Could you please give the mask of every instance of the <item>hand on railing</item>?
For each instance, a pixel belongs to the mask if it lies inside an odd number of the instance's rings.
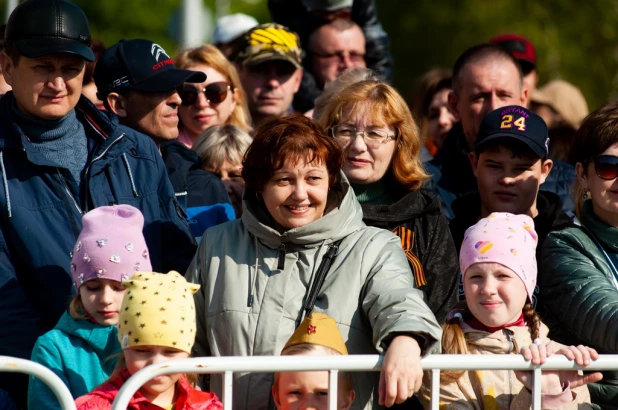
[[[523,347],[520,352],[524,357],[525,360],[532,361],[533,364],[538,365],[544,364],[547,358],[554,354],[559,354],[563,355],[580,366],[588,366],[592,360],[596,360],[599,356],[595,349],[580,345],[574,346],[563,347],[554,353],[555,348],[552,343],[544,344],[538,344],[534,343],[528,347]],[[573,388],[596,382],[602,379],[602,374],[599,372],[583,375],[580,371],[574,370],[567,370],[553,371],[547,370],[542,373],[542,382],[541,394],[557,395],[562,393],[567,385]],[[516,376],[521,383],[529,390],[531,390],[533,381],[532,373],[527,371],[515,371]]]
[[[390,344],[385,355],[380,375],[379,388],[379,404],[387,407],[404,402],[420,389],[423,377],[423,371],[421,363],[421,350],[416,340],[409,336],[401,335],[395,337]]]

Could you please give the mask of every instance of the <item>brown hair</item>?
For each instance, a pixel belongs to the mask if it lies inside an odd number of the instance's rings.
[[[421,144],[418,127],[406,103],[399,93],[392,87],[384,82],[368,80],[352,84],[335,95],[326,106],[319,121],[320,126],[326,131],[344,119],[345,111],[353,112],[362,108],[370,116],[370,120],[376,124],[390,126],[395,130],[396,140],[396,147],[390,168],[396,183],[407,191],[418,189],[425,180],[429,178],[424,169],[419,156]]]
[[[78,320],[81,319],[87,319],[86,312],[81,299],[81,295],[78,293],[71,301],[69,308],[69,313],[71,317]]]
[[[583,121],[577,132],[572,150],[573,159],[576,163],[580,163],[585,166],[589,161],[609,148],[618,142],[618,102],[611,102],[590,113]],[[581,185],[577,179],[573,190],[576,215],[580,218],[584,200],[583,197],[585,190]]]
[[[465,300],[456,304],[453,309],[462,314],[462,320],[458,317],[454,317],[446,321],[442,326],[443,331],[442,340],[442,354],[469,354],[468,343],[474,344],[466,339],[461,325],[461,321],[472,320],[473,316],[469,309]],[[535,311],[531,304],[527,303],[522,310],[523,315],[530,332],[532,340],[536,339],[540,337],[540,331],[541,321],[539,316]],[[466,371],[446,371],[440,373],[441,381],[442,384],[449,384],[457,381]],[[513,351],[518,352],[519,348],[515,340],[514,343]]]
[[[272,118],[265,121],[257,128],[253,141],[246,153],[244,158],[242,175],[246,183],[246,189],[255,192],[259,192],[286,160],[298,161],[303,160],[307,163],[315,163],[324,164],[328,171],[330,188],[339,181],[339,175],[343,162],[343,155],[339,146],[335,140],[327,135],[315,122],[301,114],[294,114],[283,118]]]
[[[230,61],[223,55],[219,49],[212,45],[207,44],[199,47],[183,51],[176,56],[174,60],[177,67],[183,69],[187,69],[199,65],[207,65],[218,72],[225,77],[235,95],[236,101],[236,105],[227,123],[234,125],[247,132],[251,132],[252,128],[250,115],[247,103],[247,98],[241,83],[236,69]]]

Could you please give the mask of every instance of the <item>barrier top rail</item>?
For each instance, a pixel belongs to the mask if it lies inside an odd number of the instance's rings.
[[[51,389],[56,396],[61,406],[62,410],[75,410],[76,408],[74,400],[70,392],[64,383],[57,375],[47,368],[37,363],[28,360],[5,356],[0,356],[0,372],[23,373],[39,378]]]
[[[151,365],[132,375],[122,387],[113,404],[112,410],[126,409],[131,398],[139,388],[149,380],[158,376],[177,373],[197,373],[224,374],[223,406],[225,410],[232,410],[232,377],[234,372],[324,371],[330,371],[329,390],[337,391],[337,371],[379,371],[384,357],[376,355],[351,355],[349,356],[291,356],[215,357],[182,359]],[[444,355],[431,355],[422,359],[423,370],[432,370],[432,409],[439,409],[439,387],[439,370],[529,370],[534,372],[533,409],[540,409],[540,376],[542,370],[618,370],[618,355],[602,355],[588,366],[579,366],[562,355],[551,356],[543,366],[536,366],[519,355],[501,355],[498,361],[495,356],[473,355]],[[329,394],[329,409],[336,409],[337,394]]]

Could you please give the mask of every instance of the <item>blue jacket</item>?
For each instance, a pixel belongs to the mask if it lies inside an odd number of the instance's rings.
[[[76,320],[66,311],[54,329],[41,336],[37,341],[33,351],[31,360],[47,367],[59,377],[66,385],[74,398],[87,394],[110,377],[113,371],[119,356],[114,356],[121,352],[116,326],[102,326],[87,320]],[[46,384],[36,377],[30,377],[28,392],[28,409],[57,409],[61,408],[53,392],[48,388]]]
[[[159,272],[166,272],[173,269],[182,272],[186,271],[197,246],[185,220],[183,211],[176,201],[163,161],[155,145],[150,138],[126,127],[119,126],[115,116],[100,111],[85,98],[81,98],[76,109],[78,119],[83,123],[87,134],[89,156],[80,186],[67,170],[44,158],[30,142],[13,119],[14,114],[11,106],[13,95],[10,91],[0,101],[0,350],[0,354],[30,359],[32,349],[37,338],[54,327],[68,305],[74,291],[69,271],[70,253],[82,228],[81,215],[94,207],[113,204],[129,204],[141,210],[145,218],[144,234],[150,253],[153,269]],[[0,389],[6,389],[19,403],[26,395],[26,379],[0,373]]]

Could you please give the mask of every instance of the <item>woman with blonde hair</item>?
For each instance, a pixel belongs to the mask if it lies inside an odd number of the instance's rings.
[[[350,182],[362,207],[364,220],[367,225],[391,230],[399,236],[410,265],[415,276],[416,284],[425,293],[429,305],[439,322],[443,321],[452,306],[458,301],[458,273],[457,254],[445,218],[441,213],[439,203],[431,197],[420,191],[421,184],[428,178],[419,159],[420,145],[419,130],[405,101],[394,88],[381,81],[367,80],[349,85],[325,102],[325,106],[316,105],[316,111],[325,113],[316,120],[339,144],[344,151],[345,162],[343,170]]]
[[[232,124],[247,132],[251,131],[251,121],[248,109],[246,96],[242,88],[236,69],[217,48],[211,45],[205,45],[184,51],[177,55],[175,59],[176,65],[180,68],[204,72],[208,78],[201,84],[186,83],[178,90],[183,102],[178,111],[180,122],[178,140],[190,148],[203,131],[214,125]]]
[[[195,142],[192,149],[201,157],[204,170],[211,172],[220,178],[226,187],[231,202],[234,207],[237,217],[242,216],[242,196],[245,184],[242,174],[243,167],[242,162],[245,153],[252,141],[248,133],[233,125],[232,124],[211,126]]]

